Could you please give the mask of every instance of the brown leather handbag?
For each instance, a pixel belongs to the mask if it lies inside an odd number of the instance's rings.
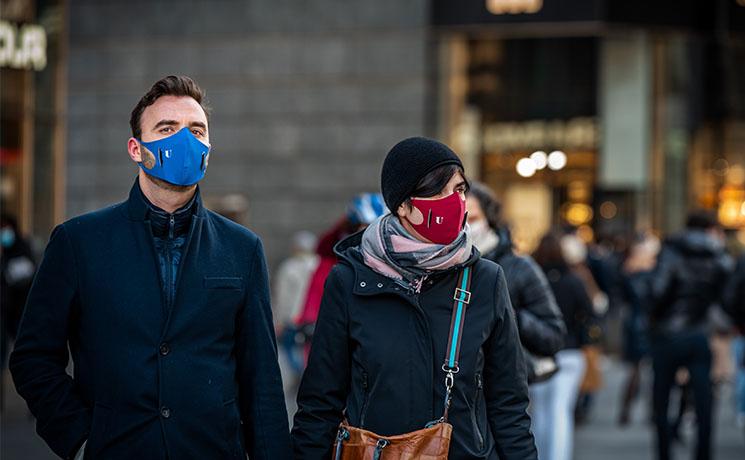
[[[447,460],[453,426],[448,422],[448,412],[451,402],[455,375],[459,371],[458,360],[466,309],[471,300],[470,285],[470,267],[466,267],[460,273],[453,298],[454,304],[447,349],[447,353],[442,369],[445,374],[445,382],[446,392],[443,415],[439,419],[429,422],[423,429],[399,435],[382,436],[370,431],[351,426],[345,421],[341,423],[334,446],[334,460],[411,460],[415,459],[428,460]]]

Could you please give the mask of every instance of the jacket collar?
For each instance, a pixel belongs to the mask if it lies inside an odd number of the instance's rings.
[[[403,283],[376,272],[365,264],[360,249],[363,231],[360,231],[342,240],[334,247],[334,251],[341,262],[351,266],[355,274],[355,282],[353,288],[353,294],[366,296],[382,294],[392,294],[401,296],[409,300],[414,293],[412,289],[408,287]],[[470,257],[464,264],[431,274],[428,283],[435,281],[457,271],[466,266],[472,266],[480,259],[481,255],[475,247]]]
[[[137,177],[131,190],[127,202],[128,213],[130,220],[137,221],[144,221],[148,219],[148,215],[151,211],[150,206],[144,196],[139,184],[139,177]],[[200,189],[198,185],[193,200],[193,207],[194,215],[200,217],[204,217],[206,212],[202,203]]]

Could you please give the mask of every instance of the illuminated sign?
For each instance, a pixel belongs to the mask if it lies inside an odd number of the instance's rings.
[[[588,117],[579,117],[566,120],[538,120],[522,122],[504,122],[489,124],[484,129],[483,144],[486,152],[504,153],[513,151],[538,150],[550,148],[559,148],[567,150],[596,150],[599,143],[599,136],[597,124],[594,118]]]
[[[486,7],[489,12],[496,15],[507,14],[519,14],[524,13],[531,14],[536,13],[542,9],[543,5],[543,0],[486,0]]]
[[[21,25],[20,27],[7,21],[0,21],[0,67],[7,67],[15,69],[33,69],[38,71],[46,68],[47,58],[46,52],[47,42],[47,37],[44,28],[38,25],[28,24]]]

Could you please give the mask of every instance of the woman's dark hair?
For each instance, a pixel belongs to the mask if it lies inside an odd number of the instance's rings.
[[[475,181],[470,186],[468,193],[477,200],[487,220],[489,225],[493,230],[497,230],[501,224],[501,204],[496,197],[490,188],[483,183]]]
[[[452,178],[454,174],[459,173],[463,176],[466,186],[467,192],[470,188],[470,184],[465,176],[464,170],[460,166],[453,164],[448,164],[436,168],[423,177],[418,183],[411,197],[420,197],[425,198],[434,196],[440,193]],[[405,201],[406,205],[411,205],[410,198]]]
[[[534,259],[541,267],[545,269],[549,267],[556,267],[563,268],[568,266],[562,252],[559,235],[553,231],[543,236],[538,246],[532,255]]]

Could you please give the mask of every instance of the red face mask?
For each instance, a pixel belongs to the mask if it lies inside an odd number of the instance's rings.
[[[411,198],[412,206],[416,207],[422,214],[424,218],[423,222],[419,224],[415,224],[409,221],[414,229],[425,238],[435,243],[444,245],[452,243],[458,236],[465,224],[466,214],[466,210],[465,201],[461,198],[460,193],[455,192],[446,197],[432,200]]]

